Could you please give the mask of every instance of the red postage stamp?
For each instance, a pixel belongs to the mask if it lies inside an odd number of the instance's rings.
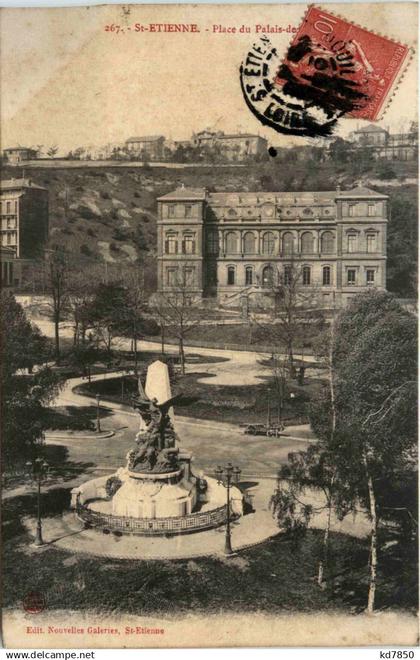
[[[321,101],[325,105],[341,110],[348,116],[372,120],[377,120],[381,115],[392,93],[396,82],[410,56],[409,47],[354,24],[345,19],[315,6],[310,6],[302,23],[291,44],[286,57],[277,75],[275,83],[278,87],[287,86],[294,96]]]

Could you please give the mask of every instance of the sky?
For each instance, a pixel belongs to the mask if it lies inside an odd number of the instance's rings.
[[[248,49],[259,38],[255,33],[255,25],[299,26],[305,9],[300,5],[115,5],[93,7],[0,9],[0,32],[1,146],[58,145],[61,153],[80,146],[122,142],[132,135],[162,134],[173,139],[187,139],[192,133],[208,127],[227,132],[257,132],[276,146],[309,143],[301,138],[290,138],[262,126],[245,105],[239,83],[238,67]],[[366,27],[414,46],[416,38],[416,3],[363,4],[328,5],[328,9]],[[397,133],[416,117],[416,62],[413,58],[380,124]],[[135,23],[196,23],[200,33],[163,33],[135,32]],[[271,42],[285,53],[292,37],[290,33],[270,34]],[[368,122],[342,118],[337,134],[344,135]],[[105,30],[112,23],[126,29],[123,34]],[[235,34],[213,29],[213,25],[237,29]],[[251,27],[251,33],[239,33],[240,26]]]

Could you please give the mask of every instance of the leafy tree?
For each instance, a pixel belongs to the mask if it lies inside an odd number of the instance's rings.
[[[89,325],[92,329],[98,346],[102,346],[105,350],[110,361],[112,357],[112,349],[114,340],[118,335],[121,328],[121,320],[124,316],[126,308],[126,290],[120,282],[101,283],[95,288],[94,294],[90,302],[86,311],[86,315]]]
[[[0,302],[0,321],[3,328],[8,330],[3,333],[1,351],[1,372],[2,390],[1,405],[3,462],[6,469],[16,467],[28,458],[32,458],[42,437],[42,431],[47,425],[47,405],[56,396],[59,385],[59,379],[45,364],[49,357],[48,340],[28,321],[22,308],[11,293],[2,291]],[[29,374],[22,371],[28,370]]]
[[[346,163],[350,160],[352,152],[352,144],[342,138],[338,137],[330,144],[329,150],[329,154],[331,159],[334,163],[341,164]]]
[[[418,230],[418,216],[416,204],[395,192],[390,199],[391,208],[388,226],[387,249],[388,258],[387,265],[387,288],[398,295],[406,297],[417,297],[417,271],[418,257],[417,252]]]
[[[374,608],[378,565],[378,530],[383,514],[383,499],[388,497],[398,477],[403,473],[408,473],[413,469],[417,432],[416,399],[417,324],[414,317],[400,307],[388,293],[372,292],[359,297],[342,314],[338,321],[336,344],[334,348],[334,366],[337,376],[337,423],[340,439],[334,450],[340,458],[340,477],[356,495],[368,514],[371,523],[370,546],[370,572],[367,610],[371,612]]]

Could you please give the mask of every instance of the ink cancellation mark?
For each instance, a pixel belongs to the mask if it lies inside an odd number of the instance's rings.
[[[246,103],[257,118],[264,124],[282,133],[314,137],[330,135],[337,120],[343,115],[373,120],[378,118],[404,65],[408,61],[410,49],[406,46],[366,30],[330,13],[314,7],[310,7],[282,62],[280,62],[277,51],[266,35],[250,50],[240,68],[241,86]]]

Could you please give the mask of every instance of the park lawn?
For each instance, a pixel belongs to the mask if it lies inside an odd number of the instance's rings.
[[[216,385],[199,382],[201,378],[210,376],[205,372],[195,372],[182,375],[177,374],[173,381],[173,392],[181,391],[185,396],[197,398],[185,407],[175,407],[175,411],[178,415],[235,424],[248,423],[266,423],[268,414],[268,400],[270,403],[272,420],[277,421],[277,396],[274,384],[267,380],[255,385]],[[124,386],[121,378],[112,378],[92,383],[84,383],[76,388],[77,393],[93,396],[99,393],[103,399],[121,403],[130,403],[130,397],[137,393],[137,381],[132,377],[124,376]],[[308,423],[307,406],[310,396],[314,395],[322,385],[322,380],[315,379],[303,386],[298,386],[295,381],[289,382],[288,391],[295,393],[295,398],[285,402],[282,418],[292,425]]]
[[[91,610],[114,614],[172,614],[226,612],[230,611],[280,613],[291,612],[338,611],[355,612],[362,611],[366,605],[368,545],[366,541],[340,534],[332,533],[329,584],[326,590],[319,589],[315,581],[322,531],[311,530],[297,543],[280,534],[263,544],[241,552],[235,558],[214,557],[168,561],[144,561],[107,559],[74,554],[52,547],[34,549],[22,521],[23,516],[35,516],[36,500],[34,493],[8,498],[3,505],[3,608],[21,608],[23,599],[30,591],[41,592],[46,596],[48,609]],[[416,605],[416,577],[415,562],[403,563],[396,568],[380,562],[377,608],[393,607],[413,610]],[[69,489],[63,488],[46,495],[43,502],[44,515],[55,516],[68,509]]]

